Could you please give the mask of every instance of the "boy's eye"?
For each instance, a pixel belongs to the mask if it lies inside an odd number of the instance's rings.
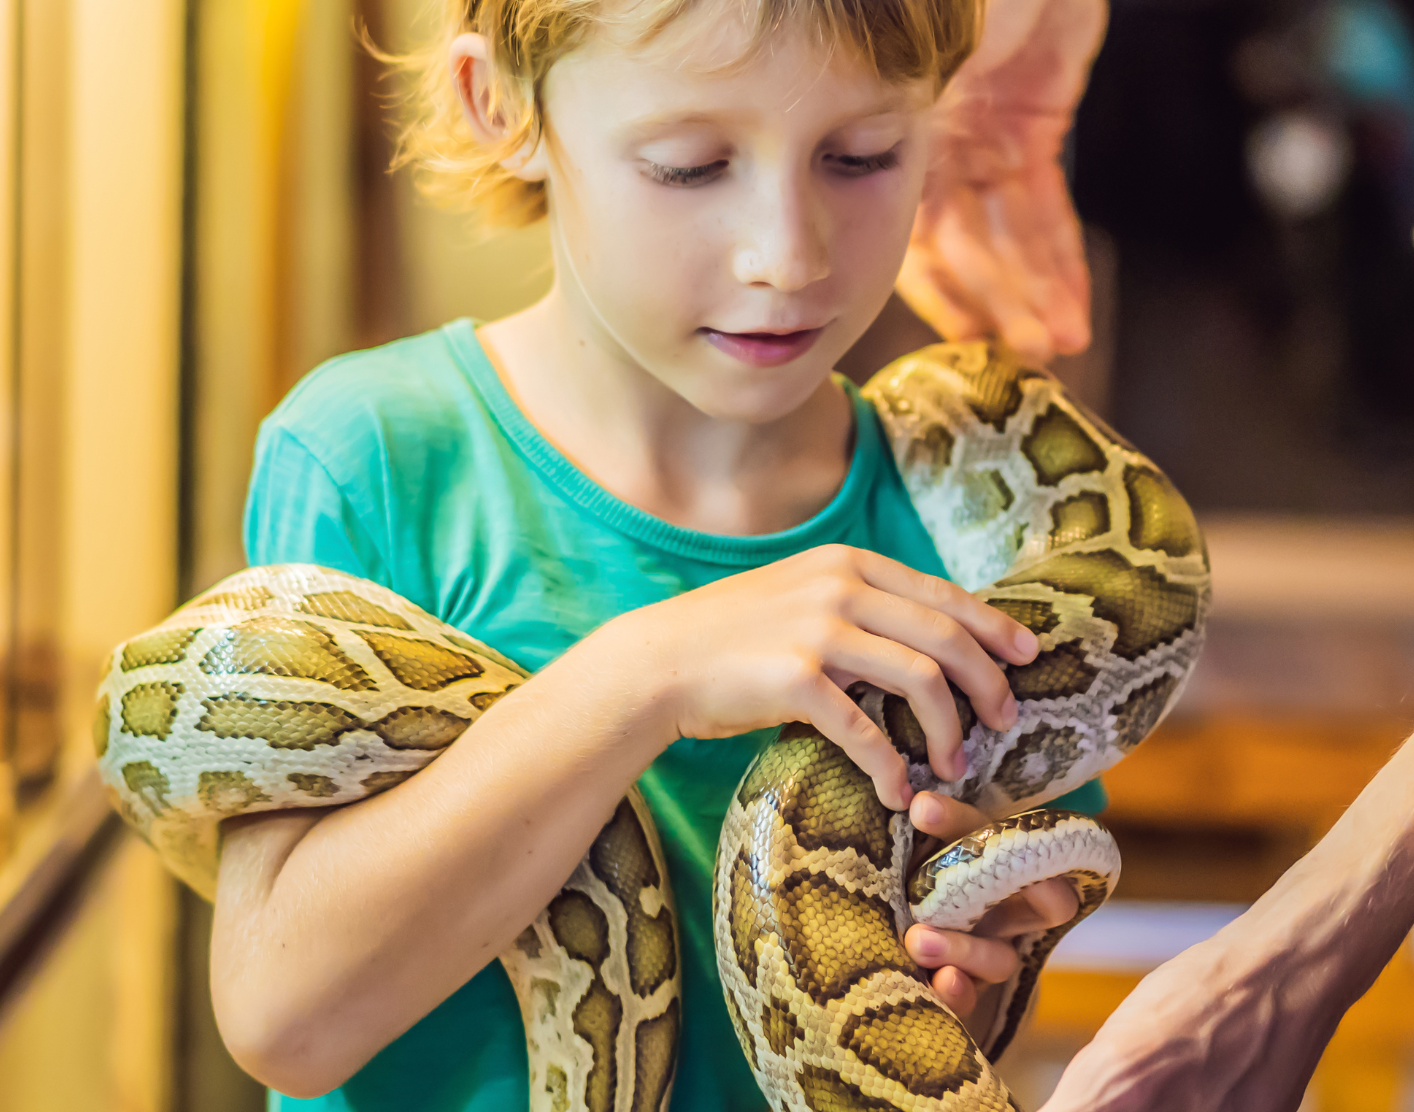
[[[703,183],[717,175],[727,165],[726,160],[720,159],[703,165],[688,167],[675,167],[665,166],[650,162],[646,163],[647,172],[650,177],[661,184],[672,186],[690,186]]]
[[[894,168],[900,163],[897,147],[877,154],[866,156],[840,155],[827,155],[827,160],[832,162],[844,176],[861,177],[874,173]]]

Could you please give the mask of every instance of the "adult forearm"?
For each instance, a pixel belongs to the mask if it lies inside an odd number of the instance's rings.
[[[1414,744],[1405,744],[1323,840],[1246,913],[1208,941],[1194,947],[1148,976],[1069,1066],[1045,1112],[1274,1112],[1295,1109],[1325,1046],[1348,1007],[1366,991],[1414,924]]]
[[[268,1082],[300,1096],[331,1089],[497,956],[552,898],[576,866],[628,787],[668,741],[633,676],[599,638],[557,662],[490,710],[430,767],[391,792],[325,815],[275,816],[266,831],[228,833],[218,894],[213,990],[226,1039],[246,1067]]]
[[[1248,954],[1284,966],[1287,1010],[1323,1047],[1341,1016],[1370,986],[1414,925],[1414,743],[1406,743],[1367,787],[1322,841],[1231,927],[1232,941]],[[1219,945],[1230,943],[1223,933],[1214,940]]]

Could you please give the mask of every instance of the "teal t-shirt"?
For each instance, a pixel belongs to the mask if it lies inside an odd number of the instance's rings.
[[[246,550],[252,565],[309,561],[377,581],[534,671],[605,622],[622,613],[822,544],[839,543],[874,550],[935,576],[947,574],[895,470],[873,410],[848,383],[857,423],[853,456],[846,480],[831,502],[809,521],[780,533],[745,537],[706,534],[676,527],[619,500],[584,475],[538,433],[506,392],[476,339],[471,321],[461,320],[432,333],[333,360],[307,376],[262,425],[245,519]],[[774,731],[760,731],[734,739],[677,741],[641,776],[640,785],[657,821],[680,914],[683,981],[683,1017],[673,1112],[766,1108],[730,1026],[716,974],[711,927],[711,877],[720,822],[745,767]],[[270,1108],[288,1112],[510,1112],[528,1107],[527,1057],[517,1002],[500,963],[492,963],[332,1093],[310,1101],[270,1094]],[[1093,812],[1103,808],[1103,791],[1096,782],[1067,797],[1066,805]]]

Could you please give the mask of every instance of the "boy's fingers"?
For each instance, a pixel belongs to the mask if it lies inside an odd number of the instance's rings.
[[[829,657],[828,670],[837,682],[846,676],[857,677],[907,700],[926,736],[931,765],[940,777],[953,778],[962,742],[961,729],[955,703],[942,668],[934,659],[892,639],[856,630]]]
[[[966,1020],[977,1007],[978,995],[976,984],[965,974],[955,967],[949,966],[936,971],[931,980],[934,990],[948,1007],[961,1019]]]
[[[914,827],[922,833],[940,839],[946,846],[987,824],[986,816],[978,809],[960,801],[932,792],[918,792],[910,804],[909,815]]]
[[[914,792],[908,782],[906,762],[898,751],[840,687],[822,673],[806,697],[806,719],[823,734],[841,747],[855,764],[873,780],[880,800],[892,810],[903,811],[909,806]]]
[[[1013,946],[1006,942],[948,930],[940,930],[915,923],[905,934],[904,946],[910,957],[923,968],[954,967],[974,980],[989,984],[1002,983],[1014,974],[1019,964],[1019,958]]]
[[[854,603],[849,617],[867,632],[925,654],[937,663],[949,681],[969,696],[975,709],[986,725],[1003,732],[1015,724],[1017,707],[1004,674],[967,627],[950,616],[907,599],[877,590],[864,592]],[[950,694],[939,690],[935,696],[947,700],[953,718],[957,715]],[[939,771],[939,775],[948,775],[945,764]],[[993,611],[997,616],[1010,621],[998,611]]]
[[[1054,878],[1029,887],[1019,894],[1030,906],[1040,924],[1040,929],[1048,929],[1068,923],[1079,910],[1079,899],[1075,889],[1069,881],[1063,878]]]
[[[1013,664],[1029,663],[1038,652],[1038,644],[1034,633],[1001,611],[983,602],[957,585],[935,576],[927,575],[881,555],[860,550],[858,569],[865,582],[880,591],[912,602],[927,609],[943,613],[957,622],[989,652]]]
[[[975,928],[976,934],[995,939],[1010,939],[1019,935],[1047,929],[1064,924],[1074,917],[1079,905],[1078,897],[1070,882],[1063,878],[1053,878],[1030,886],[991,910]]]

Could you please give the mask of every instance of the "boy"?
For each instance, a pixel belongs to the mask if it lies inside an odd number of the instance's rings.
[[[527,1106],[524,1043],[515,1000],[495,958],[556,893],[631,782],[640,782],[661,830],[682,926],[684,1008],[674,1107],[739,1109],[764,1106],[730,1028],[715,975],[710,926],[710,874],[720,820],[742,771],[777,722],[807,720],[843,747],[923,832],[952,837],[981,821],[961,803],[909,791],[899,756],[843,692],[858,679],[908,697],[928,736],[931,763],[943,777],[961,774],[960,733],[947,683],[966,692],[988,726],[1009,728],[1017,711],[994,657],[1021,664],[1037,652],[1033,634],[951,584],[895,473],[869,404],[831,370],[888,299],[907,243],[927,164],[929,112],[942,84],[971,49],[977,13],[963,0],[621,0],[489,0],[450,7],[424,119],[410,134],[409,152],[482,209],[550,220],[557,282],[537,306],[480,329],[468,322],[324,366],[299,385],[263,427],[246,520],[252,563],[315,562],[376,580],[537,671],[417,777],[382,795],[334,812],[283,812],[227,823],[213,942],[213,993],[222,1032],[238,1061],[267,1084],[324,1108],[514,1109]],[[1039,885],[1001,911],[984,937],[912,927],[904,944],[963,1016],[1016,965],[1008,936],[1071,918],[1075,895],[1060,881]]]

